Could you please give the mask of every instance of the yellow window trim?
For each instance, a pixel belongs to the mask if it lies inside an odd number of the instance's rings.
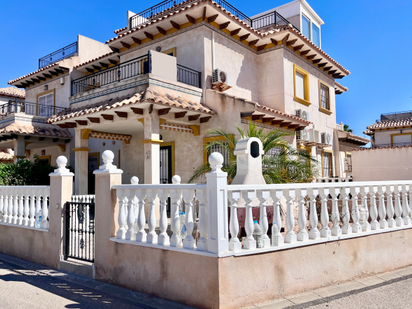
[[[294,65],[294,100],[297,102],[307,106],[311,105],[310,99],[309,84],[309,73],[295,64]],[[299,73],[304,76],[304,99],[300,98],[296,96],[296,73]]]
[[[168,143],[163,143],[162,142],[161,147],[167,146],[171,146],[171,150],[172,164],[172,178],[175,174],[175,142],[166,142]]]
[[[323,159],[324,157],[324,153],[331,153],[332,167],[332,172],[333,176],[337,176],[335,174],[335,165],[334,154],[333,150],[322,150],[321,154],[322,166],[322,178],[324,178],[324,163]]]
[[[49,164],[51,164],[51,155],[46,155],[44,156],[38,156],[39,161],[40,160],[44,160],[47,159]]]
[[[391,146],[393,146],[393,140],[394,136],[410,135],[411,135],[411,141],[412,139],[412,133],[400,133],[398,134],[391,134]]]
[[[88,157],[97,156],[97,168],[99,168],[100,164],[100,152],[93,152],[95,153],[90,153],[89,152]]]
[[[332,114],[331,107],[331,95],[330,86],[322,81],[320,80],[318,81],[319,87],[319,111],[320,111],[326,114],[330,115]],[[329,104],[329,109],[326,109],[322,107],[321,96],[321,87],[322,85],[328,88],[329,92],[328,90],[329,98],[328,97]]]
[[[205,146],[206,147],[208,143],[216,141],[227,140],[222,136],[213,136],[211,137],[207,137],[203,138],[203,162],[206,163],[208,162],[208,158],[207,153],[205,150]],[[229,136],[233,137],[234,135],[232,134]]]
[[[162,51],[162,53],[166,54],[173,53],[173,57],[176,57],[176,47],[169,49],[165,51]]]
[[[53,114],[55,114],[55,109],[56,103],[55,105],[56,99],[55,89],[51,89],[41,93],[37,94],[36,99],[36,104],[37,102],[36,109],[36,115],[38,115],[38,110],[39,98],[48,94],[53,93]]]

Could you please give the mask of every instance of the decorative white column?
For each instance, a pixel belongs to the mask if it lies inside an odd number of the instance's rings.
[[[186,213],[185,219],[185,223],[187,234],[183,241],[183,247],[186,249],[195,249],[196,247],[196,241],[193,236],[194,223],[193,216],[193,201],[195,194],[194,190],[183,190],[183,198],[185,203]]]
[[[240,241],[238,237],[239,229],[238,215],[237,211],[238,207],[238,203],[240,199],[241,195],[241,191],[230,191],[229,194],[230,207],[231,211],[230,216],[230,231],[231,237],[229,245],[229,250],[231,251],[238,252],[240,251],[242,246]]]
[[[127,216],[127,225],[128,227],[126,235],[126,240],[136,241],[136,232],[134,228],[135,218],[134,208],[134,203],[133,203],[135,196],[135,190],[126,190],[125,194],[127,198],[127,207],[128,211]]]
[[[267,200],[269,199],[270,195],[270,191],[257,190],[257,196],[259,200],[260,204],[260,217],[259,224],[261,228],[263,235],[262,239],[263,241],[263,248],[269,248],[270,246],[270,239],[267,234],[267,233],[269,226],[267,215]]]
[[[341,190],[341,196],[343,204],[342,205],[342,222],[343,220],[342,233],[345,234],[351,234],[352,232],[352,228],[349,223],[350,219],[349,200],[349,188],[346,188],[342,187]]]
[[[161,245],[169,245],[170,243],[170,238],[167,233],[168,220],[167,219],[167,200],[169,196],[169,191],[167,190],[158,190],[158,195],[160,207],[160,218],[159,223],[160,229],[160,233],[158,237],[158,244]]]
[[[360,191],[359,187],[351,187],[352,201],[352,218],[353,222],[352,227],[352,232],[354,233],[358,233],[362,232],[362,227],[360,223],[359,222],[360,218],[358,200],[359,202],[359,198],[358,196]]]
[[[409,210],[408,195],[409,195],[408,192],[407,187],[406,185],[402,185],[402,209],[403,215],[402,217],[404,221],[404,225],[411,225],[412,223],[412,221],[409,215],[410,209]]]
[[[321,200],[321,218],[322,228],[320,232],[321,236],[321,238],[329,238],[331,235],[331,231],[328,225],[329,223],[329,216],[327,202],[327,194],[329,193],[328,189],[321,189],[320,188],[319,193]]]
[[[253,203],[252,203],[255,197],[255,192],[256,191],[253,190],[249,191],[242,191],[242,196],[245,201],[246,205],[245,224],[246,237],[244,240],[244,249],[249,249],[247,250],[256,249],[257,246],[256,241],[253,237],[253,231],[254,225],[252,209],[253,209]]]
[[[333,226],[331,231],[333,236],[340,236],[342,235],[342,231],[339,224],[340,220],[339,208],[338,201],[338,193],[339,188],[330,188],[329,190],[330,194],[332,197],[332,220]]]
[[[0,222],[3,222],[4,218],[4,209],[3,211],[4,207],[4,190],[1,190],[0,193],[0,212],[2,215],[0,218]]]
[[[17,224],[19,225],[23,225],[24,207],[24,201],[26,198],[27,197],[23,196],[23,190],[21,190],[20,198],[19,199],[18,216]]]
[[[311,227],[309,234],[309,238],[315,240],[321,239],[320,238],[320,232],[318,229],[318,218],[317,207],[316,203],[317,199],[316,198],[318,194],[318,189],[308,189],[308,194],[310,202],[310,212],[309,219]]]
[[[208,231],[207,230],[207,206],[206,191],[204,190],[197,190],[196,192],[196,196],[199,202],[199,229],[200,237],[197,243],[197,250],[204,251],[208,251],[207,236]]]
[[[386,187],[387,205],[388,227],[395,227],[396,225],[396,221],[394,218],[395,213],[393,203],[393,195],[394,187],[389,185]]]
[[[160,145],[162,142],[160,139],[160,131],[159,117],[157,111],[150,111],[150,109],[145,109],[144,114],[144,120],[141,121],[144,127],[144,140],[140,141],[144,144],[144,184],[160,184]]]
[[[370,209],[371,225],[371,229],[374,230],[378,230],[380,229],[380,225],[378,221],[377,222],[378,215],[378,211],[376,203],[376,191],[374,186],[370,186],[369,194],[370,196]]]
[[[16,199],[15,190],[11,190],[9,198],[8,218],[8,223],[12,224],[14,219],[15,213],[13,212],[14,206],[14,200]]]
[[[223,167],[224,160],[223,156],[219,153],[214,152],[209,157],[209,163],[212,169],[209,173],[206,174],[207,182],[208,218],[208,248],[209,252],[219,254],[228,251],[229,247],[228,224],[228,213],[227,182],[227,174],[220,169]]]
[[[307,193],[306,190],[301,189],[297,191],[298,211],[298,217],[299,231],[297,235],[297,240],[300,241],[306,241],[309,239],[309,235],[306,229],[307,218],[306,215],[306,205],[305,207],[306,201],[306,197]]]
[[[294,221],[293,205],[295,196],[295,190],[284,190],[284,195],[287,200],[286,221],[287,232],[285,236],[285,243],[294,243],[297,241],[297,237],[294,231],[295,222]]]
[[[400,186],[396,185],[395,186],[394,194],[395,196],[395,206],[396,224],[399,228],[400,227],[404,225],[404,221],[402,217],[402,208],[400,200]]]
[[[387,229],[388,227],[388,223],[386,220],[386,212],[385,199],[385,195],[386,187],[384,186],[380,186],[378,187],[379,205],[379,214],[380,222],[379,220],[380,228],[383,229]]]
[[[273,215],[272,236],[272,245],[275,246],[280,246],[284,244],[284,239],[280,232],[281,230],[282,225],[282,221],[280,213],[280,206],[281,208],[280,199],[281,199],[283,195],[283,191],[281,190],[271,190],[271,197],[273,201]]]
[[[42,215],[41,228],[44,229],[49,229],[49,221],[47,220],[49,215],[49,210],[48,206],[49,202],[49,197],[46,191],[42,194],[43,198],[42,211]]]
[[[27,191],[26,194],[24,201],[24,207],[23,214],[24,212],[23,219],[22,225],[25,226],[29,226],[29,222],[30,208],[30,203],[31,197],[29,193]]]
[[[118,224],[119,228],[115,236],[119,239],[125,239],[126,237],[127,228],[126,213],[127,202],[126,201],[126,194],[124,190],[117,190],[117,195],[119,202],[119,203]]]
[[[360,191],[361,196],[361,200],[360,219],[360,223],[362,227],[362,232],[367,232],[371,230],[371,226],[369,222],[368,223],[369,216],[368,203],[367,198],[368,200],[368,194],[369,188],[367,187],[362,187]]]
[[[29,221],[29,225],[30,227],[34,227],[35,225],[36,205],[36,201],[35,190],[31,189],[30,192],[30,209],[29,214],[30,218]]]
[[[9,217],[9,211],[8,213],[9,207],[9,190],[5,189],[4,192],[4,198],[3,215],[3,221],[4,223],[8,223]]]
[[[142,190],[136,190],[136,196],[138,200],[138,232],[136,237],[136,241],[139,242],[146,242],[147,238],[147,234],[145,230],[146,221],[145,208],[145,192]]]

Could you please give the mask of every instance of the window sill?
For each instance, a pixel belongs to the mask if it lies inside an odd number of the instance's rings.
[[[328,115],[331,115],[332,113],[332,111],[325,109],[321,107],[319,107],[319,111]]]
[[[304,105],[309,106],[312,104],[308,101],[295,96],[294,99],[295,101]]]

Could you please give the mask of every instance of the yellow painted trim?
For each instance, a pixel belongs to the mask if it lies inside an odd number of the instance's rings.
[[[172,150],[172,155],[171,153],[172,159],[172,176],[176,175],[175,174],[175,142],[168,142],[166,143],[162,143],[162,147],[165,146],[171,146]]]
[[[192,129],[194,136],[199,136],[200,134],[200,126],[198,125],[189,125],[190,129]]]
[[[26,158],[26,156],[13,156],[14,159],[22,159]]]
[[[27,145],[34,143],[32,142],[25,142],[25,147],[29,146]]]
[[[89,152],[88,157],[97,156],[97,167],[101,166],[100,165],[100,159],[101,155],[100,157],[100,152],[93,152],[95,153],[90,153]]]
[[[159,127],[168,120],[160,118],[159,119]]]
[[[321,153],[322,167],[322,177],[326,177],[324,175],[324,170],[323,159],[325,151],[327,153],[331,153],[332,167],[332,173],[333,175],[331,176],[335,176],[335,167],[334,152],[335,151],[331,150],[324,149],[324,151],[323,149]]]
[[[166,54],[173,53],[173,57],[177,57],[176,47],[169,49],[165,51],[162,51],[162,53]]]
[[[47,159],[50,165],[51,163],[51,155],[47,155],[45,156],[38,156],[38,159],[41,160]]]
[[[393,146],[393,137],[395,136],[410,135],[411,135],[411,141],[412,139],[412,133],[400,133],[398,134],[391,134],[391,146]]]
[[[81,129],[81,138],[87,140],[89,140],[90,134],[93,130],[91,129]]]
[[[328,115],[331,115],[333,113],[329,110],[325,109],[321,107],[319,107],[319,111]]]
[[[161,140],[151,139],[145,139],[147,140],[142,140],[140,141],[144,144],[161,144],[164,142]]]
[[[79,151],[89,151],[92,149],[88,148],[73,148],[75,149],[71,149],[76,152]]]
[[[310,99],[309,84],[309,73],[295,64],[294,65],[294,100],[298,102],[307,106],[311,105]],[[296,96],[296,73],[299,73],[304,76],[304,98],[300,98]]]
[[[53,112],[55,113],[56,100],[56,96],[55,89],[51,89],[41,93],[37,94],[36,99],[37,104],[36,107],[36,114],[38,117],[38,110],[39,98],[43,96],[48,94],[53,93]]]
[[[144,118],[138,119],[139,123],[140,121],[144,126],[144,122],[145,122]]]
[[[63,152],[67,151],[66,150],[66,145],[64,144],[59,144],[57,145],[61,150]]]
[[[29,150],[25,150],[26,156],[29,157],[31,153],[31,151]]]

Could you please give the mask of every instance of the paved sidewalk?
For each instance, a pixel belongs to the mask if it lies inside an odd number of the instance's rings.
[[[185,309],[192,308],[184,305],[149,295],[83,277],[54,270],[38,264],[33,263],[0,253],[0,308],[5,309],[12,309],[29,308],[33,309],[54,308],[99,308],[130,309],[134,308],[151,309],[156,308]]]
[[[330,309],[349,308],[353,309],[378,308],[412,308],[412,266],[398,270],[340,284],[318,289],[308,292],[294,295],[280,299],[270,303],[252,306],[251,309],[276,309],[285,308],[296,309],[305,308],[320,309],[326,308]]]

